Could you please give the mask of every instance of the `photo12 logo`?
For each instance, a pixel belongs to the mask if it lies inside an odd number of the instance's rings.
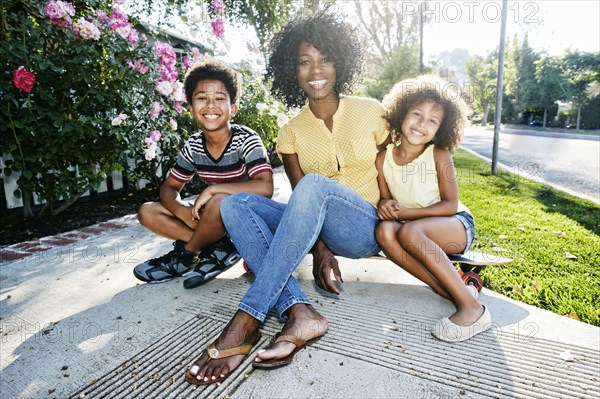
[[[499,1],[425,1],[421,2],[413,1],[403,1],[402,6],[403,22],[407,22],[414,17],[420,14],[425,21],[436,23],[442,22],[455,23],[464,22],[473,23],[483,21],[489,23],[497,23],[501,21],[502,15],[502,3]],[[507,18],[515,23],[534,24],[540,24],[541,22],[539,15],[540,8],[538,2],[521,2],[515,1],[509,3],[507,9]]]

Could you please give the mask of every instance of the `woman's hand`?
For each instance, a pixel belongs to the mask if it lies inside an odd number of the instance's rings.
[[[343,281],[337,260],[334,255],[320,239],[318,239],[314,246],[312,251],[313,257],[313,276],[318,287],[332,293],[339,294],[339,291],[333,283],[331,279],[331,272],[332,270],[335,278],[338,283],[343,283]]]
[[[377,210],[377,214],[380,220],[394,220],[398,218],[398,212],[401,208],[399,204],[395,200],[391,199],[383,199],[379,202]]]

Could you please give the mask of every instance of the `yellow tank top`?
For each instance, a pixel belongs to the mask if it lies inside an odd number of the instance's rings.
[[[383,166],[383,173],[392,197],[397,201],[399,205],[409,208],[422,208],[427,207],[441,200],[433,152],[434,152],[434,145],[429,145],[421,155],[413,161],[405,165],[400,166],[395,163],[393,157],[393,152],[394,144],[389,144],[386,148],[386,153]],[[457,212],[469,211],[467,207],[459,201]]]

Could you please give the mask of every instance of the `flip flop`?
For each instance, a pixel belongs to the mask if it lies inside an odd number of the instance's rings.
[[[281,367],[292,363],[295,354],[306,346],[310,345],[319,340],[322,336],[317,337],[306,341],[296,336],[290,335],[282,335],[281,333],[277,333],[272,339],[268,347],[269,348],[278,342],[285,341],[296,345],[296,349],[287,356],[281,359],[261,360],[260,362],[254,361],[252,363],[253,368],[262,369],[271,369]]]
[[[215,345],[216,341],[209,345],[206,349],[207,355],[212,359],[219,359],[239,355],[243,355],[247,356],[251,351],[254,346],[260,340],[261,336],[260,332],[259,332],[256,339],[251,342],[245,342],[241,345],[233,348],[218,350]],[[207,380],[209,381],[200,380],[194,375],[190,373],[190,369],[188,369],[185,374],[185,380],[190,383],[196,385],[207,385],[223,381],[236,369],[231,370],[226,376]]]

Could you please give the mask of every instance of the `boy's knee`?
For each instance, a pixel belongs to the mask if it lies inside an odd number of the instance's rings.
[[[211,215],[220,216],[220,206],[224,199],[225,199],[231,196],[228,194],[217,194],[212,197],[209,200],[205,205],[203,215]]]
[[[142,204],[138,210],[137,217],[139,222],[142,226],[146,226],[147,221],[151,218],[153,206],[154,202],[147,202],[143,204]]]

